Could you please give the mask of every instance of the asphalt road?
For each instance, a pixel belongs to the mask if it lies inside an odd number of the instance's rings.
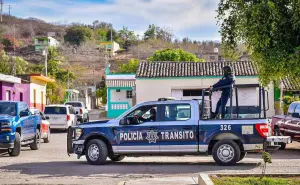
[[[196,177],[199,172],[208,173],[260,173],[262,169],[256,165],[261,162],[260,155],[256,154],[249,155],[242,161],[235,166],[229,167],[221,167],[215,165],[211,157],[197,157],[193,156],[181,157],[127,157],[121,162],[114,162],[108,161],[106,165],[100,166],[95,166],[89,165],[84,157],[78,160],[74,154],[70,158],[66,152],[66,133],[53,133],[49,144],[42,143],[41,148],[36,151],[32,151],[28,148],[24,147],[19,157],[9,157],[7,153],[0,154],[0,184],[117,184],[122,181],[126,181],[135,180],[143,178],[147,179],[167,177],[179,177],[184,176]],[[272,154],[273,163],[267,166],[267,173],[300,173],[300,143],[293,143],[284,151],[278,151]]]

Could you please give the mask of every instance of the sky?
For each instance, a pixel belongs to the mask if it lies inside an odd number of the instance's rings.
[[[23,18],[34,17],[52,23],[63,23],[61,24],[76,22],[91,24],[95,20],[103,21],[112,23],[115,29],[119,30],[124,26],[128,27],[129,30],[133,30],[136,34],[143,35],[144,31],[148,28],[149,24],[154,24],[160,27],[171,29],[176,38],[181,39],[185,37],[188,37],[193,40],[221,40],[218,32],[219,28],[216,24],[216,11],[219,0],[3,0],[4,4],[4,13],[8,13],[8,5],[11,5],[11,15]]]

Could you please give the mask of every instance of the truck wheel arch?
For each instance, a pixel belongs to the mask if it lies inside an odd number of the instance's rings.
[[[208,154],[211,154],[212,150],[213,147],[216,142],[222,140],[232,140],[238,144],[242,152],[243,150],[244,152],[243,141],[239,136],[238,136],[232,133],[219,133],[215,135],[209,140],[208,144],[209,142],[208,149]]]
[[[16,133],[17,131],[20,135],[21,137],[21,127],[17,127],[16,129]]]
[[[94,139],[98,139],[103,141],[106,145],[108,150],[108,154],[111,155],[113,155],[113,151],[112,146],[110,142],[105,136],[98,134],[91,134],[93,135],[88,135],[90,136],[86,137],[84,144],[85,150],[86,148],[86,147],[89,142],[90,141]]]

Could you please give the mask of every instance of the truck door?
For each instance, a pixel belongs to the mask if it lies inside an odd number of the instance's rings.
[[[197,132],[198,122],[195,118],[194,112],[192,110],[190,104],[186,103],[177,103],[175,104],[163,104],[159,106],[160,118],[159,132],[160,141],[159,139],[160,148],[160,152],[163,153],[170,152],[174,153],[178,153],[182,152],[187,153],[187,152],[196,153],[198,150]]]
[[[116,132],[116,148],[114,148],[114,152],[121,153],[159,153],[158,134],[158,128],[159,124],[157,121],[157,114],[151,116],[150,109],[152,113],[156,113],[157,109],[156,105],[147,105],[139,107],[127,115],[122,118],[118,127],[114,128]]]
[[[293,136],[297,139],[300,139],[300,117],[295,115],[294,116],[293,118],[292,116],[291,123],[293,125],[293,129],[291,130],[293,130],[295,135]],[[300,114],[300,104],[297,104],[297,105],[295,109],[294,113],[296,113]]]

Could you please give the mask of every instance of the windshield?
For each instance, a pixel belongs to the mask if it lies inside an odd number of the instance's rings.
[[[0,102],[0,114],[7,115],[16,116],[16,103],[8,102]]]
[[[74,107],[83,107],[81,103],[77,102],[68,102],[70,103],[65,103],[65,105],[70,105]]]
[[[66,108],[64,107],[46,107],[44,111],[44,114],[68,114],[66,112]]]

